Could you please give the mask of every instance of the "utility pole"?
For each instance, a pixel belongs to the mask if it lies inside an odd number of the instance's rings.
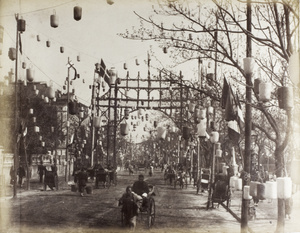
[[[250,161],[251,157],[251,138],[252,116],[252,109],[251,105],[252,99],[251,95],[252,93],[252,72],[246,72],[246,99],[245,134],[245,149],[244,170],[246,175],[243,178],[243,187],[249,184],[251,176],[250,175],[251,167],[250,169],[251,163]],[[251,0],[247,0],[247,28],[246,51],[246,55],[249,59],[252,55],[252,49],[251,38],[249,34],[251,33],[251,26],[252,20],[251,13]],[[244,233],[248,232],[248,211],[250,200],[245,200],[243,194],[242,200],[241,223],[241,232]]]

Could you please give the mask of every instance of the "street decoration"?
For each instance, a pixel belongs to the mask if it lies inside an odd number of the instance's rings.
[[[279,87],[277,91],[278,99],[279,108],[281,109],[288,110],[292,109],[294,105],[293,100],[294,102],[293,93],[293,89],[292,87],[282,86],[283,87]]]
[[[59,22],[59,18],[56,14],[54,10],[54,15],[53,13],[50,17],[50,23],[51,27],[56,28],[58,27]]]
[[[8,57],[9,55],[10,60],[14,61],[15,59],[16,61],[16,49],[11,47],[10,49],[9,47]]]
[[[23,19],[18,19],[17,21],[17,25],[18,31],[22,33],[23,32],[25,31],[26,27],[26,21]]]
[[[292,195],[292,181],[290,177],[278,177],[276,178],[277,186],[277,195],[278,199],[287,199],[291,197]]]
[[[27,81],[32,82],[34,79],[34,70],[31,68],[27,68],[26,71],[26,75]]]
[[[268,82],[261,82],[259,85],[259,100],[263,102],[266,102],[270,100],[271,98],[272,84]]]
[[[75,20],[77,21],[81,20],[82,14],[82,8],[78,6],[75,6],[73,10],[73,15]]]

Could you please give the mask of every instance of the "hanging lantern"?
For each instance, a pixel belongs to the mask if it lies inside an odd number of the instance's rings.
[[[82,8],[78,6],[75,6],[73,10],[73,15],[75,20],[78,21],[81,19],[82,15]]]
[[[263,200],[267,199],[265,197],[265,184],[261,183],[260,182],[257,186],[257,196],[259,200]]]
[[[126,64],[125,62],[123,66],[124,70],[127,70],[128,66],[127,68],[127,62]]]
[[[35,90],[35,95],[38,95],[39,94],[39,90]]]
[[[220,149],[216,149],[216,157],[221,158],[222,156],[222,150]]]
[[[55,91],[53,87],[51,86],[49,86],[48,91],[48,96],[50,99],[54,99],[55,97]]]
[[[210,106],[207,108],[208,114],[213,114],[214,112],[214,108],[211,106]]]
[[[64,47],[62,45],[60,48],[60,53],[64,53]]]
[[[51,44],[49,40],[46,41],[46,46],[49,47],[50,47]]]
[[[22,62],[22,68],[25,69],[26,69],[26,63],[24,62]]]
[[[27,81],[32,82],[34,79],[34,70],[32,68],[28,68],[27,70],[26,68],[26,75]]]
[[[257,94],[259,94],[259,86],[262,81],[262,79],[261,78],[257,78],[255,79],[254,80],[254,92]]]
[[[213,143],[217,143],[219,140],[219,133],[217,131],[213,131],[212,133],[211,131],[210,141]]]
[[[77,61],[80,62],[81,58],[80,60],[80,55],[77,56]]]
[[[41,142],[41,146],[44,147],[45,147],[45,142]]]
[[[68,106],[69,114],[73,115],[77,114],[77,103],[76,102],[72,102],[72,101],[68,103]]]
[[[129,117],[129,109],[126,108],[124,111],[125,119],[128,119]]]
[[[195,104],[191,102],[190,104],[189,102],[189,112],[194,113],[195,108]]]
[[[236,176],[231,176],[229,182],[230,187],[234,189],[235,189],[236,180],[239,178]]]
[[[244,70],[246,74],[251,74],[253,72],[255,63],[254,59],[251,57],[247,57],[243,59],[244,63]]]
[[[163,51],[166,55],[167,51],[167,48],[165,47],[164,46]]]
[[[55,129],[52,125],[51,128],[51,132],[54,133]]]
[[[270,100],[271,99],[271,95],[272,87],[271,83],[261,82],[259,85],[259,100],[263,102],[266,102]]]
[[[84,117],[84,112],[82,110],[79,114],[79,116],[82,120]]]
[[[197,126],[197,133],[199,137],[204,138],[206,137],[206,120],[201,120],[199,124]]]
[[[40,40],[40,36],[39,35],[36,36],[37,38],[38,43]]]
[[[125,136],[129,134],[129,130],[130,126],[128,123],[121,123],[120,126],[120,132],[122,136]]]
[[[292,195],[292,181],[290,177],[277,177],[276,181],[277,183],[277,193],[278,199],[287,199],[291,197]]]
[[[243,194],[243,198],[246,200],[251,200],[252,198],[252,196],[250,194],[250,186],[246,185],[244,187]]]
[[[153,124],[154,128],[158,127],[157,126],[157,121],[154,121]]]
[[[187,140],[188,139],[190,138],[190,128],[186,126],[183,126],[182,131],[182,137]]]
[[[45,103],[49,103],[49,98],[46,96],[44,99]]]
[[[277,183],[273,181],[266,181],[265,186],[265,198],[268,199],[277,199]]]
[[[234,181],[236,181],[235,185],[235,189],[238,190],[242,190],[242,180],[243,179],[239,178]]]
[[[166,137],[166,135],[167,131],[162,127],[158,127],[157,130],[157,135],[158,139],[160,139],[164,140]]]
[[[111,67],[111,69],[109,71],[110,81],[110,85],[115,85],[117,77],[117,73],[115,67]]]
[[[9,47],[9,51],[8,54],[9,58],[13,61],[16,60],[16,49],[11,47],[10,49]]]
[[[93,123],[95,128],[100,128],[101,126],[101,117],[99,116],[95,116],[93,119]]]
[[[139,60],[137,59],[135,59],[136,64],[138,67],[139,63]]]
[[[34,126],[34,132],[37,132],[35,133],[39,132],[39,127],[38,126]]]
[[[287,87],[283,86],[283,87],[278,88],[278,98],[279,108],[286,110],[290,110],[294,106],[293,101],[293,88],[291,87]]]
[[[107,0],[107,3],[110,5],[114,4],[114,1],[112,0]]]
[[[206,117],[206,108],[204,108],[200,110],[199,118],[201,119],[205,119]]]
[[[32,115],[34,111],[33,110],[31,107],[29,110],[29,114],[31,114]]]
[[[26,23],[24,19],[18,19],[17,24],[18,31],[22,32],[20,33],[24,32],[26,27]]]
[[[39,136],[39,140],[42,141],[42,136]]]
[[[59,21],[59,17],[55,14],[54,14],[50,16],[50,23],[51,27],[56,28],[58,27]]]

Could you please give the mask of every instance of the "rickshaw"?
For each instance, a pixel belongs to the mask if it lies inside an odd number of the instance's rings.
[[[154,186],[149,184],[149,188],[150,192],[148,193],[147,197],[143,197],[147,200],[142,199],[141,202],[145,201],[146,204],[144,206],[142,202],[139,208],[138,207],[140,215],[142,220],[143,218],[143,214],[147,214],[147,227],[150,228],[154,225],[155,221],[155,201],[153,197],[155,195],[154,192]],[[124,210],[124,208],[122,208],[121,211],[121,220],[122,226],[125,226],[126,221],[124,220],[127,219],[132,216],[126,216],[126,214],[129,214],[133,211]],[[132,203],[132,205],[128,205],[132,207],[133,207],[135,203]],[[126,207],[129,208],[131,207]]]
[[[231,199],[231,190],[230,188],[228,176],[224,175],[217,175],[216,178],[213,189],[212,200],[212,205],[215,203],[219,204],[217,205],[221,204],[226,201],[226,205],[228,209],[230,207]]]

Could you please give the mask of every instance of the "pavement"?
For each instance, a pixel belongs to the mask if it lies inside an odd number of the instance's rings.
[[[259,202],[255,209],[256,217],[249,219],[248,223],[249,231],[252,232],[262,232],[267,233],[276,231],[277,217],[277,199],[272,200],[264,200]],[[300,232],[300,191],[293,194],[293,205],[292,212],[289,219],[286,219],[285,224],[285,232]],[[231,201],[230,205],[229,210],[222,212],[227,215],[230,214],[238,221],[240,221],[242,204],[242,191],[238,190],[234,190],[231,196]],[[18,187],[17,191],[17,195],[24,196],[35,195],[39,195],[41,190],[43,190],[43,184],[39,183],[38,179],[31,179],[30,190],[26,190]],[[7,186],[1,189],[0,203],[0,207],[3,202],[8,199],[12,198],[13,190],[11,186]],[[66,182],[64,177],[59,177],[59,190],[70,190],[70,185]],[[207,193],[198,195],[200,199],[207,200]],[[126,172],[127,175],[127,171],[118,171],[118,175]],[[196,189],[189,184],[188,189]],[[253,201],[251,201],[249,206],[253,206]],[[219,208],[224,208],[220,206]]]

